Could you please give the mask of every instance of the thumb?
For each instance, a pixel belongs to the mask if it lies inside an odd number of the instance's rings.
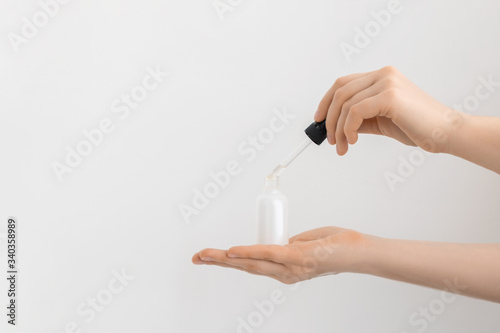
[[[294,236],[289,239],[289,243],[298,242],[302,242],[314,240],[326,237],[327,236],[340,229],[341,228],[330,226],[328,227],[323,227],[303,232]]]

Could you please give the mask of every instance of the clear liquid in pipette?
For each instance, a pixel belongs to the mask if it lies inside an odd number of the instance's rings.
[[[308,138],[306,138],[279,164],[272,172],[272,173],[267,176],[267,179],[273,179],[279,177],[279,176],[284,169],[289,165],[310,145],[312,141]]]
[[[284,166],[280,164],[272,171],[272,173],[267,176],[267,179],[271,180],[277,178],[278,178],[281,173],[285,168]]]

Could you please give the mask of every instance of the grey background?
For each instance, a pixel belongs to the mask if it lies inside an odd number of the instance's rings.
[[[21,33],[22,17],[30,17],[40,9],[38,2],[5,0],[0,3],[0,102],[2,106],[0,125],[1,167],[0,232],[5,232],[7,216],[17,216],[20,228],[19,326],[7,328],[2,310],[0,327],[7,332],[63,332],[67,322],[75,321],[83,332],[237,332],[238,317],[246,319],[256,308],[253,302],[268,299],[272,290],[281,290],[286,298],[254,332],[418,332],[419,326],[411,326],[409,317],[441,296],[439,291],[368,276],[348,274],[325,277],[301,283],[296,290],[270,279],[215,267],[198,267],[191,264],[191,255],[205,247],[225,248],[254,242],[254,199],[260,193],[264,178],[300,141],[321,97],[338,76],[393,65],[430,94],[451,107],[473,94],[481,76],[500,80],[500,41],[499,3],[495,1],[401,1],[404,10],[348,63],[338,46],[343,42],[353,44],[355,29],[373,20],[369,12],[386,9],[388,1],[243,1],[221,20],[210,1],[71,1],[16,53],[7,38],[9,32]],[[338,157],[331,146],[311,147],[283,173],[282,188],[291,203],[291,235],[324,225],[335,225],[385,237],[458,242],[500,242],[499,175],[449,155],[426,156],[422,164],[391,192],[383,173],[397,171],[400,156],[406,159],[415,150],[384,138],[362,136],[345,157]],[[459,296],[421,332],[492,332],[500,330],[499,305]],[[241,163],[242,172],[188,225],[179,212],[179,204],[191,202],[194,190],[209,181],[209,172],[219,171],[233,158]],[[84,138],[81,131],[95,128],[103,117],[112,119],[117,127],[61,184],[50,166],[65,159],[67,145],[73,147]],[[148,66],[159,66],[172,74],[124,121],[111,111],[112,102],[141,82]],[[238,145],[267,126],[274,110],[286,108],[296,118],[248,163],[237,150]],[[114,272],[124,269],[136,278],[87,324],[75,311],[80,304],[106,288]],[[500,91],[495,91],[490,98],[481,102],[476,114],[499,115]],[[1,304],[7,304],[5,280],[1,279]],[[6,241],[0,237],[3,254]]]

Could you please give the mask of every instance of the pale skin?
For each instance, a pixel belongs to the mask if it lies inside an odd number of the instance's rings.
[[[266,245],[236,246],[227,250],[205,249],[195,254],[192,259],[193,263],[233,268],[254,274],[267,276],[288,284],[321,276],[346,272],[367,274],[448,291],[500,303],[500,244],[468,244],[389,239],[331,226],[307,231],[292,237],[287,245]],[[468,115],[445,106],[417,87],[396,69],[389,66],[373,72],[353,74],[337,79],[321,101],[314,117],[315,121],[326,120],[327,138],[330,145],[336,145],[338,155],[346,154],[349,146],[358,142],[358,133],[384,135],[407,145],[417,146],[429,152],[453,154],[500,174],[500,118]]]

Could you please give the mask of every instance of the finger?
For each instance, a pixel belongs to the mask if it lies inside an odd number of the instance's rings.
[[[243,268],[239,266],[228,264],[223,262],[215,261],[208,261],[204,264],[209,265],[211,265],[223,267],[230,268],[246,272],[257,275],[266,275],[264,274],[259,272],[253,271],[248,271]]]
[[[397,125],[393,123],[391,119],[384,117],[380,117],[376,116],[376,117],[365,119],[363,121],[357,132],[357,133],[381,135],[385,135],[393,138],[397,138],[405,144],[415,146],[417,145],[409,138],[405,132],[400,129]],[[385,128],[384,132],[383,134],[381,130],[381,126]]]
[[[362,123],[360,127],[357,132],[360,133],[369,134],[382,135],[381,131],[380,130],[377,117],[366,119],[362,122]],[[390,121],[392,120],[388,119],[386,120]]]
[[[255,275],[266,276],[277,280],[281,282],[280,276],[279,276],[272,274],[264,274],[259,272],[253,271],[249,271],[243,268],[220,262],[214,261],[210,262],[206,262],[206,265],[212,265],[221,267],[230,268],[238,270],[249,273]]]
[[[273,245],[253,245],[251,246],[239,246],[233,247],[228,250],[228,257],[237,258],[248,258],[271,261],[278,263],[285,263],[289,261],[290,257],[290,250],[287,246]]]
[[[332,144],[336,143],[336,130],[339,118],[343,105],[354,96],[360,92],[365,90],[373,85],[375,81],[375,75],[367,75],[351,81],[343,86],[337,89],[334,94],[332,102],[329,107],[326,117],[326,121],[325,125],[327,130],[327,134],[328,142]]]
[[[314,240],[326,237],[342,229],[337,227],[330,226],[328,227],[323,227],[311,230],[306,231],[296,235],[290,238],[289,241],[290,244],[297,242],[301,242]]]
[[[344,130],[345,122],[352,106],[367,98],[371,97],[377,94],[381,90],[380,85],[375,84],[359,92],[354,95],[342,105],[340,114],[339,118],[337,122],[337,127],[335,131],[335,136],[337,148],[337,153],[340,155],[344,155],[348,150],[348,142]]]
[[[195,264],[204,264],[204,261],[200,259],[199,253],[195,253],[197,254],[194,254],[192,258],[192,262]]]
[[[365,73],[356,73],[345,76],[338,78],[335,82],[330,88],[320,102],[317,110],[314,116],[314,120],[317,122],[323,121],[326,117],[328,109],[332,101],[335,91],[339,88],[353,80],[364,76],[372,72]]]
[[[283,264],[277,263],[270,261],[253,259],[237,258],[231,258],[227,256],[227,251],[223,250],[209,249],[205,249],[200,252],[200,257],[207,265],[207,262],[219,262],[242,268],[247,271],[255,273],[280,275],[287,269]]]
[[[386,117],[389,103],[388,100],[387,92],[383,93],[379,94],[363,100],[352,106],[348,115],[345,121],[344,131],[350,143],[355,143],[358,138],[358,130],[365,119],[369,119],[377,116]]]
[[[395,139],[407,145],[413,146],[417,146],[417,144],[397,125],[390,118],[384,117],[374,117],[376,118],[371,118],[367,120],[364,120],[361,126],[357,133],[363,133],[364,127],[364,123],[368,121],[375,120],[377,123],[377,127],[379,128],[379,132],[374,134],[381,134]],[[382,131],[382,127],[383,129],[383,134]]]

